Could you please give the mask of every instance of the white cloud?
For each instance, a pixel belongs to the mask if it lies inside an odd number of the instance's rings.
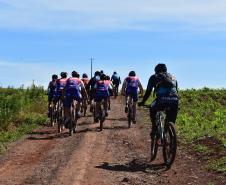
[[[150,29],[152,30],[161,27],[161,24],[168,23],[174,23],[184,24],[183,29],[185,28],[206,29],[225,30],[226,16],[226,0],[220,0],[216,1],[210,0],[143,0],[85,0],[82,1],[78,0],[29,0],[0,0],[0,23],[1,27],[12,28],[25,28],[47,30],[45,29],[72,30],[97,29]]]

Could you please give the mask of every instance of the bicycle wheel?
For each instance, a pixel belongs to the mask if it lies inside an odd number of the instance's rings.
[[[128,117],[128,128],[131,128],[132,122],[132,115],[133,117],[132,112],[132,108],[129,104]]]
[[[163,149],[163,156],[165,164],[169,167],[173,164],[174,161],[176,156],[177,144],[177,138],[175,129],[174,125],[175,124],[170,122],[167,124],[165,124],[164,140]]]
[[[100,131],[104,130],[103,129],[103,124],[105,120],[105,110],[101,110],[100,117]]]
[[[158,137],[156,133],[153,138],[151,136],[151,161],[154,161],[156,158],[158,149],[158,145],[157,140],[158,142]]]
[[[54,127],[54,111],[52,105],[51,106],[49,111],[50,117],[50,122],[52,127]]]
[[[70,112],[70,119],[68,123],[69,125],[68,124],[69,130],[69,136],[73,135],[72,134],[74,121],[75,117],[74,116],[74,110],[73,105],[71,105]]]

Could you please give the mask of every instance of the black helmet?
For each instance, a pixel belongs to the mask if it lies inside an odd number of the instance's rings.
[[[62,78],[67,78],[67,72],[61,72],[61,74],[60,74]]]
[[[80,76],[78,72],[76,71],[72,71],[71,75],[73,76],[71,77],[79,78]]]
[[[101,80],[106,80],[106,75],[105,74],[101,74],[100,79]]]
[[[117,73],[115,70],[113,74],[116,75]]]
[[[106,80],[110,80],[111,79],[110,76],[107,75],[106,78]]]
[[[167,68],[165,64],[161,63],[160,62],[157,66],[156,64],[155,71],[156,74],[160,73],[164,72],[162,73],[167,72]]]
[[[99,72],[102,74],[104,74],[104,71],[102,70]]]
[[[135,71],[130,71],[129,76],[133,77],[137,76],[136,75]]]
[[[88,76],[85,72],[82,76],[82,78],[88,78]]]
[[[96,71],[95,74],[95,76],[100,76],[102,74],[98,71]]]
[[[58,78],[59,77],[55,74],[52,75],[52,80],[57,80]]]

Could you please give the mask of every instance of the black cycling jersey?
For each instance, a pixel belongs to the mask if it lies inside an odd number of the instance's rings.
[[[174,78],[174,82],[175,80],[176,84],[173,84],[172,75],[168,73],[162,73],[160,74],[156,74],[151,76],[149,80],[148,85],[143,99],[143,103],[144,101],[145,103],[151,94],[154,88],[155,90],[155,91],[160,87],[172,88],[176,89],[171,92],[175,94],[176,95],[177,95],[177,82]],[[158,97],[158,94],[157,95]]]

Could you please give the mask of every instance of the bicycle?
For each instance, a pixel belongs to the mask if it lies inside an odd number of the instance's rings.
[[[83,113],[84,117],[86,116],[88,105],[86,98],[83,98],[82,100],[81,113]]]
[[[133,109],[134,104],[133,99],[130,95],[128,98],[128,111],[127,115],[128,119],[128,128],[131,128],[132,122],[134,122],[135,117],[134,112],[134,107]]]
[[[101,107],[100,107],[98,120],[95,119],[97,119],[96,116],[96,104],[95,102],[94,111],[94,115],[93,113],[94,118],[94,122],[99,122],[100,124],[100,131],[104,130],[103,129],[103,124],[105,120],[106,116],[106,113],[104,107],[104,100],[102,100],[101,103]]]
[[[164,162],[167,167],[170,167],[173,163],[175,160],[177,148],[177,138],[176,131],[174,125],[174,123],[170,122],[167,121],[167,113],[170,108],[168,107],[167,107],[163,110],[161,110],[157,112],[156,117],[156,129],[154,132],[153,136],[151,136],[151,161],[154,161],[157,155],[158,149],[158,147],[162,147],[163,156]],[[146,106],[144,107],[148,107],[149,108],[150,107]]]
[[[55,106],[53,101],[52,101],[49,109],[50,121],[51,126],[54,127],[55,123],[57,123],[57,113],[56,104]]]
[[[69,132],[69,136],[72,136],[72,133],[76,133],[77,122],[78,118],[77,119],[76,112],[77,112],[76,109],[76,102],[77,101],[73,100],[70,107],[70,120],[67,122],[69,123],[68,126]]]
[[[113,87],[114,95],[115,100],[116,99],[118,95],[118,85],[114,84]]]

